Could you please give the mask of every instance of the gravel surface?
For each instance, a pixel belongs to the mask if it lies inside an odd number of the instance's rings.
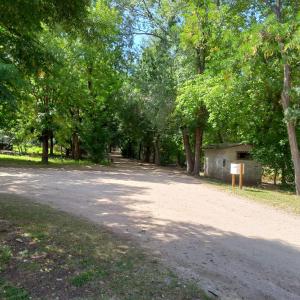
[[[159,257],[165,263],[183,277],[195,279],[201,287],[218,295],[222,299],[300,299],[300,217],[289,214],[224,192],[175,170],[159,168],[122,159],[118,159],[114,166],[88,170],[25,168],[0,168],[0,192],[13,193],[31,197],[41,202],[49,203],[53,206],[77,215],[83,216],[95,222],[106,225],[136,241]]]

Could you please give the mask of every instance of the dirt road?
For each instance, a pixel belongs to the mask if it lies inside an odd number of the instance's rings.
[[[25,168],[0,168],[0,192],[15,193],[32,197],[41,202],[47,202],[58,208],[86,217],[95,222],[109,226],[118,232],[125,234],[156,254],[167,264],[183,276],[195,279],[205,290],[210,290],[219,295],[221,299],[300,299],[300,218],[250,201],[235,197],[178,172],[120,160],[114,167],[97,170],[72,170]]]

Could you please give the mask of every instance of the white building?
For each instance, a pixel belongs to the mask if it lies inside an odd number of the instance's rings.
[[[262,169],[261,164],[256,161],[252,159],[250,152],[252,148],[252,145],[243,144],[217,144],[211,145],[204,147],[205,160],[204,161],[204,175],[211,178],[214,178],[229,182],[231,181],[230,166],[231,163],[244,163],[245,166],[244,183],[250,185],[256,185],[261,183]]]

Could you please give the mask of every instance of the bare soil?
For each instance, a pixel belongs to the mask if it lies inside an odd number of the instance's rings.
[[[63,210],[89,219],[97,223],[105,225],[139,243],[145,248],[151,251],[183,277],[197,280],[200,286],[220,296],[221,299],[300,299],[300,217],[220,191],[201,181],[187,176],[178,171],[165,168],[161,168],[122,159],[116,159],[114,166],[88,170],[21,168],[0,168],[0,191],[29,196]]]

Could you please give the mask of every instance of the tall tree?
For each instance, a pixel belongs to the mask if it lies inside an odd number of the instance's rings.
[[[299,74],[299,65],[298,68],[298,72],[293,70],[299,63],[300,45],[299,41],[300,29],[300,6],[298,1],[285,1],[281,0],[269,1],[264,1],[274,15],[268,16],[267,22],[268,26],[274,33],[274,37],[277,42],[283,74],[282,80],[281,103],[286,119],[287,129],[290,148],[294,169],[296,192],[300,196],[300,160],[298,142],[296,132],[297,118],[295,121],[295,115],[299,115],[299,110],[297,107],[297,100],[293,97],[292,90],[293,85],[299,84],[299,81],[293,79]]]

